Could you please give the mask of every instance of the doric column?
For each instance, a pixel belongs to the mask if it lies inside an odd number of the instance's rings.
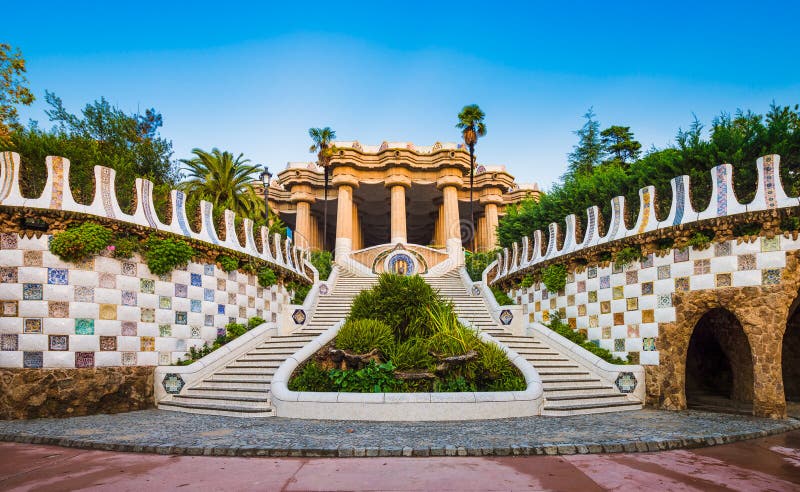
[[[487,250],[494,250],[497,246],[497,229],[499,222],[497,204],[495,203],[487,203],[485,206],[485,213],[486,217],[485,221],[486,233],[486,241],[485,245]]]
[[[402,174],[391,174],[385,181],[385,186],[390,189],[391,230],[390,237],[390,242],[394,244],[407,242],[406,203],[406,195],[405,191],[411,184],[410,178]]]
[[[459,266],[463,261],[463,256],[461,242],[458,203],[458,191],[457,186],[461,186],[462,180],[460,176],[443,176],[437,180],[437,186],[442,190],[443,198],[443,230],[449,255]]]
[[[479,252],[485,251],[487,243],[486,224],[486,216],[480,216],[477,218],[476,241],[476,250]]]
[[[352,250],[353,244],[353,191],[358,185],[358,181],[354,176],[347,174],[335,175],[332,181],[334,186],[338,189],[337,198],[338,208],[337,206],[335,254],[336,259],[347,257]]]
[[[298,201],[296,205],[297,209],[296,221],[296,225],[295,229],[297,233],[294,241],[297,246],[303,248],[311,248],[311,226],[310,203],[306,201]]]
[[[353,203],[352,209],[353,209],[352,215],[353,231],[353,249],[358,250],[363,248],[363,240],[360,219],[359,221],[358,207],[358,203]]]

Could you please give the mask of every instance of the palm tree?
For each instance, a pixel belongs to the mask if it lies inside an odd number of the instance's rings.
[[[335,131],[328,127],[322,128],[310,128],[308,132],[313,142],[309,149],[311,153],[317,152],[317,164],[323,167],[324,173],[324,210],[323,233],[323,250],[327,250],[327,219],[329,170],[331,162],[331,158],[334,152],[334,147],[330,144],[336,137]]]
[[[263,215],[264,204],[255,191],[253,184],[255,183],[254,174],[260,170],[257,166],[249,164],[249,159],[244,159],[242,153],[235,157],[232,153],[214,148],[210,153],[196,147],[192,152],[196,157],[180,160],[188,174],[188,179],[179,184],[179,188],[193,201],[205,200],[214,204],[215,215],[219,215],[226,208],[231,210],[241,217],[246,217],[256,220]]]
[[[469,150],[470,156],[470,209],[471,223],[474,231],[474,213],[473,190],[475,159],[474,150],[479,137],[485,136],[487,130],[484,121],[485,113],[481,110],[477,104],[472,104],[463,107],[458,116],[458,121],[456,128],[462,130],[463,139]],[[473,233],[473,250],[475,249],[474,244],[474,232]]]

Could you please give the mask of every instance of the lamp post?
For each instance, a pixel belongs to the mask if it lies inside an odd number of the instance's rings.
[[[272,175],[269,171],[268,166],[264,165],[264,171],[259,174],[259,178],[262,183],[264,192],[265,210],[265,217],[266,227],[269,228],[269,218],[268,211],[269,213],[268,196],[270,183]]]

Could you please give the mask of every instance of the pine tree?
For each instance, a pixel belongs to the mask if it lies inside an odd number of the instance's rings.
[[[595,114],[591,107],[584,116],[586,121],[582,128],[574,132],[579,138],[579,143],[573,147],[573,151],[568,155],[569,165],[569,170],[568,175],[587,175],[592,174],[594,167],[600,164],[604,155],[603,146],[600,137],[599,123],[595,118]]]

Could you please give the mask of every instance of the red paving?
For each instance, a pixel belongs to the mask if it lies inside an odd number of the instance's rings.
[[[711,448],[650,453],[532,457],[398,458],[246,458],[167,456],[82,450],[48,446],[0,443],[0,490],[38,490],[52,492],[66,490],[158,491],[179,489],[211,491],[266,490],[550,490],[577,491],[612,490],[681,490],[800,491],[800,430],[786,434]]]

